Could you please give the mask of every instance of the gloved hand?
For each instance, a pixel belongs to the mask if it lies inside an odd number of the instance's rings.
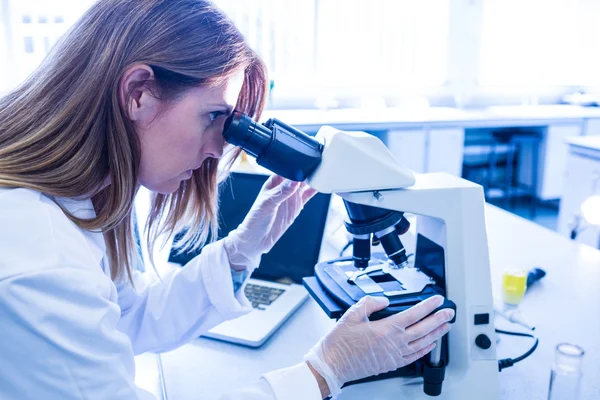
[[[424,319],[429,314],[443,303],[443,296],[434,296],[401,313],[396,314],[383,319],[371,322],[367,319],[372,313],[383,309],[390,304],[387,298],[366,296],[348,310],[330,332],[305,356],[305,360],[324,378],[334,399],[339,395],[342,385],[347,382],[395,370],[411,363],[424,356],[436,346],[434,342],[450,330],[448,322],[454,317],[454,311],[450,309],[441,310]]]
[[[306,184],[292,181],[277,175],[273,175],[265,182],[250,211],[238,228],[232,231],[224,240],[224,245],[228,255],[231,266],[235,269],[243,269],[250,265],[258,265],[261,255],[268,252],[281,237],[293,222],[305,205],[317,192]]]

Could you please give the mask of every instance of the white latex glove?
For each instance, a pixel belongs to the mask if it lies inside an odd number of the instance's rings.
[[[449,321],[454,317],[454,310],[444,309],[424,319],[429,314],[443,303],[443,296],[434,296],[405,311],[377,321],[369,321],[368,318],[372,313],[383,309],[390,304],[387,298],[366,296],[348,310],[330,332],[305,356],[305,360],[324,378],[334,399],[338,396],[344,383],[395,370],[413,362],[430,352],[435,346],[435,342],[450,330]]]
[[[249,266],[254,266],[258,265],[261,255],[268,252],[281,237],[290,226],[306,204],[317,192],[306,184],[289,180],[277,175],[273,175],[265,182],[250,211],[238,228],[234,230],[223,240],[231,265],[235,269],[243,269]]]

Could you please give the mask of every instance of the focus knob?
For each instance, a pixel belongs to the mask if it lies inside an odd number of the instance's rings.
[[[480,348],[486,350],[490,348],[492,343],[488,336],[487,337],[485,334],[481,334],[477,336],[475,340],[475,344]]]

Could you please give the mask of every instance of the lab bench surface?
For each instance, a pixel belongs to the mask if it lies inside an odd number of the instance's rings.
[[[598,286],[600,282],[600,251],[569,240],[556,233],[488,204],[486,209],[493,289],[499,295],[503,270],[510,268],[543,268],[548,275],[529,290],[521,305],[522,312],[536,328],[535,332],[540,340],[539,348],[528,358],[501,372],[499,377],[500,399],[546,400],[555,346],[562,342],[571,342],[585,348],[584,375],[580,399],[600,399],[600,383],[596,376],[600,368],[600,342],[596,339],[600,329],[600,300],[598,296]],[[176,350],[162,354],[166,391],[170,400],[203,399],[217,399],[226,391],[255,382],[262,374],[274,369],[293,365],[301,361],[303,356],[333,325],[314,301],[309,299],[261,349],[252,349],[213,340],[200,338]],[[373,398],[373,393],[377,393],[377,399],[396,399],[394,380],[354,386],[344,390],[341,400]],[[530,340],[503,336],[497,346],[498,358],[515,357],[525,352],[532,344]],[[513,330],[523,331],[496,316],[496,326]]]

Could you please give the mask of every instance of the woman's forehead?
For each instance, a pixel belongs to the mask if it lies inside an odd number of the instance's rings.
[[[208,86],[204,86],[191,89],[188,93],[188,97],[191,100],[196,99],[205,103],[209,103],[214,105],[225,104],[233,108],[236,104],[244,81],[244,71],[239,72],[228,76]]]

